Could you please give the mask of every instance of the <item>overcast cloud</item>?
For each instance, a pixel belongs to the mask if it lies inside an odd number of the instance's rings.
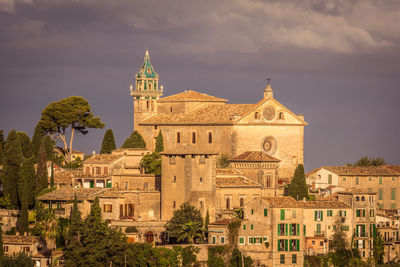
[[[397,154],[400,149],[398,138],[400,134],[399,113],[400,51],[399,47],[400,29],[398,22],[400,15],[400,2],[395,0],[342,0],[330,1],[308,0],[303,1],[289,0],[264,1],[244,0],[198,1],[175,1],[21,0],[0,0],[0,129],[17,129],[31,134],[43,108],[50,102],[72,95],[81,95],[88,99],[94,112],[102,117],[107,126],[113,129],[119,146],[132,129],[132,101],[129,95],[129,86],[143,59],[145,48],[149,49],[153,64],[159,74],[167,95],[190,89],[229,99],[233,103],[254,103],[261,98],[267,76],[271,78],[276,98],[296,113],[302,113],[309,123],[305,131],[305,158],[306,168],[352,162],[365,155],[383,157],[391,163],[400,164]],[[88,152],[99,151],[105,129],[92,131],[86,136],[79,136],[74,147]]]

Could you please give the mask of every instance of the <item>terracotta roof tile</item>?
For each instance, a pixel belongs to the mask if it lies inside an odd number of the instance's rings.
[[[327,170],[339,175],[360,176],[368,176],[372,175],[377,176],[375,175],[388,176],[399,176],[400,172],[391,169],[386,166],[324,166],[320,168],[323,168]]]
[[[58,184],[72,185],[72,182],[73,178],[80,176],[82,176],[82,171],[72,170],[55,170],[54,173],[54,181],[57,185]]]
[[[261,162],[279,162],[281,161],[277,159],[270,156],[263,152],[259,151],[247,151],[235,157],[230,159],[230,161],[242,161]]]
[[[210,226],[214,226],[221,225],[225,226],[231,223],[231,222],[242,221],[238,219],[221,219],[223,220],[216,221],[209,224]]]
[[[87,159],[82,163],[87,164],[99,164],[103,163],[104,164],[111,163],[116,160],[122,157],[121,155],[109,154],[97,154]]]
[[[278,208],[282,207],[289,208],[293,208],[314,209],[318,209],[339,208],[351,208],[350,206],[345,203],[341,201],[333,200],[331,201],[327,200],[305,201],[297,201],[293,198],[288,196],[285,196],[281,197],[263,197],[262,199],[270,203],[274,207],[278,207]]]
[[[13,243],[22,244],[33,244],[39,241],[39,237],[35,236],[30,236],[18,235],[20,236],[14,235],[3,235],[3,244]]]
[[[162,98],[157,101],[160,102],[176,102],[180,101],[191,102],[227,102],[227,100],[220,98],[201,93],[195,91],[189,90],[180,93]]]
[[[73,201],[75,197],[75,195],[77,196],[77,200],[81,201],[84,200],[90,200],[94,199],[96,195],[97,195],[103,191],[109,190],[111,189],[103,188],[83,188],[65,187],[61,187],[44,195],[39,197],[40,200],[52,200],[57,201],[55,200],[64,201]]]
[[[233,168],[227,168],[223,169],[221,168],[217,168],[216,171],[216,175],[221,175],[219,176],[226,175],[243,175],[243,173],[237,169]]]
[[[236,187],[259,187],[261,188],[262,186],[254,181],[242,176],[217,176],[216,179],[216,186],[219,187],[229,187],[227,188]]]
[[[220,104],[216,105],[214,104],[204,106],[186,114],[160,114],[150,117],[139,124],[151,124],[149,125],[158,124],[233,124],[234,121],[242,116],[255,105],[253,104]]]

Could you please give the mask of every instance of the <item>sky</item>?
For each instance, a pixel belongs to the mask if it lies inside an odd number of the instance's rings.
[[[51,102],[73,95],[82,96],[88,100],[95,115],[100,116],[107,127],[101,130],[93,129],[86,135],[77,135],[73,148],[90,153],[95,150],[98,154],[105,129],[112,128],[119,147],[133,129],[133,103],[128,89],[143,60],[145,50],[149,48],[152,64],[159,74],[165,97],[188,89],[227,99],[231,103],[256,103],[262,98],[267,78],[271,78],[275,98],[297,114],[302,113],[309,124],[305,127],[304,150],[305,166],[307,170],[324,165],[340,165],[358,160],[361,156],[382,157],[391,164],[399,164],[400,110],[398,102],[400,98],[400,0],[273,0],[269,1],[245,0],[194,1],[188,0],[156,1],[106,0],[0,0],[0,129],[24,131],[31,136],[43,108]]]

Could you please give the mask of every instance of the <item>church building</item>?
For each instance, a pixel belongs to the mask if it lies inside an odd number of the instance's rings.
[[[172,215],[172,210],[179,207],[182,203],[189,201],[200,208],[216,211],[221,209],[216,203],[227,203],[225,197],[217,196],[218,175],[217,164],[218,159],[222,156],[228,157],[231,161],[234,169],[241,173],[241,177],[252,180],[263,188],[272,188],[267,195],[276,196],[276,185],[278,181],[290,181],[298,164],[303,164],[304,136],[304,127],[306,123],[303,115],[294,113],[274,98],[273,89],[269,83],[260,95],[260,102],[251,104],[229,104],[228,100],[189,90],[173,95],[163,97],[163,87],[159,85],[159,77],[151,63],[147,50],[140,71],[135,76],[135,82],[130,88],[134,106],[134,129],[141,133],[146,142],[148,149],[154,150],[156,137],[161,130],[164,141],[164,151],[162,155],[161,202],[162,209],[161,220],[168,220]]]

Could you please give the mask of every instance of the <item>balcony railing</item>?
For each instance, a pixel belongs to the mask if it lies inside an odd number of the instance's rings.
[[[324,237],[325,235],[325,231],[314,231],[314,237]]]
[[[365,232],[359,232],[357,236],[356,234],[356,237],[368,237],[369,235],[369,233]]]

